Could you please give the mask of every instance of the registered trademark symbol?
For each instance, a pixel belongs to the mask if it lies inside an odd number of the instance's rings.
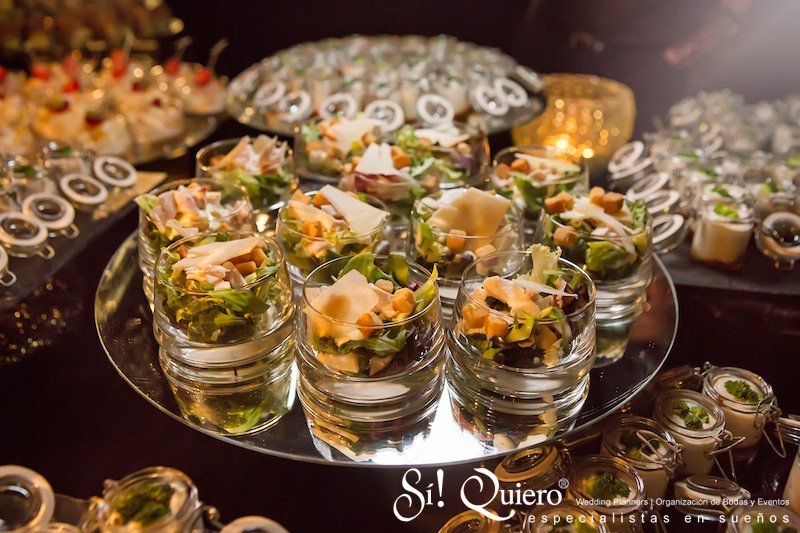
[[[558,480],[558,484],[559,488],[563,489],[567,489],[569,485],[569,483],[568,479],[564,478],[562,478]]]

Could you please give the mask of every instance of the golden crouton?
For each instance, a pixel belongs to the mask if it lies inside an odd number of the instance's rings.
[[[322,206],[330,204],[330,203],[327,199],[323,194],[318,192],[314,196],[313,201],[313,205],[318,208],[321,208]]]
[[[358,329],[364,337],[368,337],[374,332],[376,328],[372,326],[383,324],[382,321],[372,312],[362,314],[357,320],[356,323],[359,326]]]
[[[392,307],[397,311],[401,313],[411,313],[414,309],[416,305],[416,302],[413,291],[407,288],[402,288],[393,294],[392,299]]]
[[[510,166],[513,171],[520,172],[526,174],[528,174],[531,170],[530,164],[529,164],[528,160],[521,158],[516,158],[511,164]]]
[[[465,247],[466,241],[466,232],[462,230],[456,229],[452,229],[448,234],[446,240],[446,245],[451,251],[455,253],[459,253],[463,251]]]
[[[487,244],[476,249],[474,252],[477,258],[481,258],[496,252],[496,248],[491,244]]]
[[[394,290],[394,284],[390,280],[384,279],[380,279],[375,282],[375,286],[380,289],[391,294]]]
[[[323,232],[322,224],[318,221],[308,221],[303,224],[302,228],[302,232],[306,235],[313,237],[318,237],[322,236]]]
[[[482,329],[488,316],[488,311],[471,304],[466,304],[462,309],[462,317],[467,326],[471,329],[479,328]]]
[[[617,213],[621,210],[624,203],[624,197],[622,194],[614,192],[607,192],[603,197],[602,206],[605,211],[610,214],[614,214]]]
[[[487,318],[485,322],[485,333],[487,338],[499,337],[503,337],[509,332],[509,324],[504,320],[502,318],[490,315]]]
[[[553,214],[562,213],[571,210],[574,204],[574,198],[568,193],[562,191],[557,196],[545,199],[545,207],[548,213]]]
[[[599,206],[603,206],[603,199],[605,192],[602,187],[594,187],[590,190],[589,197],[590,202]]]
[[[505,180],[510,176],[511,171],[511,167],[505,163],[501,163],[501,164],[497,166],[495,172],[498,177]]]
[[[578,234],[574,228],[567,226],[563,227],[558,227],[553,234],[554,243],[563,248],[571,248],[575,243],[578,237]]]

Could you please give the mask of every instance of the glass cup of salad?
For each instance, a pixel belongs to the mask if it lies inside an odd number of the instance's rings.
[[[208,176],[216,180],[237,184],[245,189],[255,210],[258,214],[259,229],[265,229],[269,221],[269,212],[278,208],[287,200],[296,186],[293,171],[292,153],[287,144],[276,137],[260,135],[253,140],[247,135],[241,138],[221,140],[206,146],[199,150],[196,157],[196,175]]]
[[[197,487],[187,475],[175,469],[164,467],[151,467],[133,473],[117,481],[106,480],[102,498],[93,498],[88,514],[81,520],[80,531],[126,532],[131,531],[172,532],[193,530],[200,525],[202,508],[199,499]]]
[[[381,137],[380,123],[376,120],[359,116],[352,118],[337,117],[329,119],[322,119],[308,122],[296,128],[294,140],[294,165],[298,178],[317,182],[337,184],[341,177],[351,173],[354,165],[353,161],[363,155],[368,146],[380,141]]]
[[[546,200],[535,240],[554,248],[561,247],[563,257],[578,265],[590,275],[597,288],[597,364],[609,364],[616,361],[624,355],[631,326],[644,308],[647,288],[652,277],[652,255],[651,220],[645,203],[641,200],[631,201],[618,193],[605,191],[599,187],[595,187],[587,194],[574,195],[564,192]]]
[[[389,214],[379,200],[362,195],[342,191],[330,185],[325,185],[321,190],[304,194],[297,191],[283,208],[279,209],[276,236],[285,251],[290,272],[295,280],[302,283],[315,268],[331,260],[342,257],[350,257],[361,253],[374,252],[385,236],[385,229]]]
[[[278,243],[255,232],[201,233],[178,241],[164,250],[157,261],[153,328],[158,343],[160,363],[184,416],[197,425],[222,434],[233,435],[252,433],[269,427],[288,411],[294,396],[292,369],[294,346],[293,305],[291,283],[282,252]]]
[[[489,186],[494,188],[498,193],[511,199],[522,209],[532,231],[538,221],[546,199],[553,197],[562,192],[584,192],[588,190],[589,178],[588,167],[580,156],[573,156],[551,147],[527,146],[512,146],[498,153],[489,172]]]
[[[215,181],[207,177],[172,181],[136,198],[136,202],[139,207],[138,258],[140,268],[144,276],[143,288],[149,302],[153,301],[153,283],[155,262],[162,249],[183,238],[199,233],[205,232],[255,229],[252,207],[246,192],[241,186]]]
[[[405,125],[396,132],[393,144],[395,148],[395,157],[404,161],[410,175],[422,183],[436,184],[443,189],[472,186],[481,188],[485,183],[485,170],[489,160],[489,147],[486,134],[478,125],[454,122],[435,126],[423,125]]]
[[[335,450],[355,460],[379,460],[384,454],[413,453],[426,437],[437,406],[444,381],[442,372],[446,354],[436,276],[415,263],[408,263],[403,255],[376,256],[366,253],[347,258],[339,258],[322,265],[311,273],[304,284],[298,324],[298,393],[313,435]]]
[[[498,451],[505,451],[531,445],[568,427],[581,408],[589,388],[589,372],[594,361],[595,341],[595,287],[588,275],[574,264],[561,258],[559,252],[538,244],[525,251],[499,252],[479,259],[464,272],[454,308],[448,339],[451,355],[446,371],[453,411],[463,428],[474,435],[486,446]]]
[[[498,252],[519,250],[522,245],[522,216],[520,210],[508,199],[497,194],[470,187],[445,190],[420,199],[415,202],[411,217],[411,238],[409,244],[409,257],[429,270],[436,268],[439,275],[440,293],[444,306],[451,306],[455,300],[461,278],[466,268],[477,259]]]

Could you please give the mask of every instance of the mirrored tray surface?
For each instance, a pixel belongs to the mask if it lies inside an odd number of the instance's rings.
[[[359,466],[394,465],[434,465],[467,462],[498,456],[514,450],[488,447],[460,427],[452,411],[447,389],[443,393],[429,436],[422,444],[402,453],[394,452],[356,458],[333,447],[317,438],[312,438],[300,403],[296,398],[291,409],[276,425],[262,432],[243,436],[221,436],[198,426],[183,418],[158,361],[158,346],[153,336],[151,312],[142,290],[142,278],[137,261],[137,242],[134,234],[125,241],[108,263],[98,287],[95,304],[97,330],[102,344],[110,360],[124,379],[140,394],[161,411],[199,431],[206,433],[229,443],[263,453],[301,461]],[[659,260],[655,258],[653,281],[647,291],[649,308],[633,325],[626,353],[620,360],[610,365],[592,370],[588,398],[571,428],[556,437],[562,438],[583,429],[609,415],[640,392],[661,367],[670,351],[676,333],[678,316],[675,289],[669,276]],[[538,442],[525,441],[519,448],[529,447],[545,441],[545,436]]]

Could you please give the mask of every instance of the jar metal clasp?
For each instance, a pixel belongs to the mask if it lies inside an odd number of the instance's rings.
[[[746,437],[733,437],[733,434],[727,430],[723,430],[715,439],[717,442],[717,447],[713,450],[705,453],[706,458],[712,459],[719,470],[725,478],[733,481],[737,480],[732,450],[746,439]],[[730,472],[730,478],[719,461],[719,454],[727,453],[729,462]]]
[[[774,396],[760,400],[757,406],[757,413],[754,422],[754,429],[761,431],[772,450],[779,458],[787,458],[787,453],[784,440],[780,430],[777,433],[778,446],[776,446],[769,434],[766,430],[766,426],[770,423],[775,423],[780,417],[781,411],[776,402]]]
[[[660,437],[656,436],[647,437],[641,430],[636,430],[636,436],[651,453],[654,462],[663,466],[667,474],[670,479],[674,478],[677,468],[682,462],[682,454],[684,447],[680,444],[668,442]],[[659,446],[671,451],[671,458],[664,457],[652,443],[653,440],[656,440]]]

